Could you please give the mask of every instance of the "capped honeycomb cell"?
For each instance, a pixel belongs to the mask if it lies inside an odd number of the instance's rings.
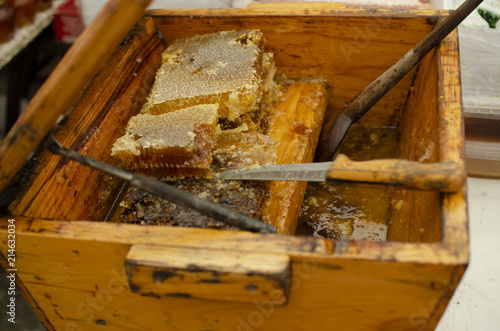
[[[263,79],[262,64],[264,38],[259,30],[245,30],[237,31],[233,30],[175,40],[165,51],[162,56],[163,63],[157,73],[154,84],[147,103],[147,112],[151,114],[160,114],[174,111],[178,109],[205,103],[219,103],[219,117],[234,120],[240,116],[257,108],[262,96],[261,85]]]
[[[279,85],[274,81],[274,77],[276,70],[274,59],[274,55],[271,53],[264,53],[262,59],[262,71],[261,78],[262,78],[258,97],[259,103],[257,107],[251,111],[244,114],[234,120],[230,120],[226,118],[220,118],[219,123],[223,130],[236,128],[247,124],[247,131],[256,131],[260,133],[265,133],[268,126],[268,120],[275,105],[282,95]],[[254,123],[250,123],[251,120]]]
[[[127,168],[145,174],[163,176],[197,176],[209,172],[212,159],[212,147],[214,143],[214,137],[218,119],[218,104],[204,104],[179,110],[174,112],[158,115],[142,114],[132,117],[127,125],[125,135],[117,139],[112,149],[112,155],[122,159]]]

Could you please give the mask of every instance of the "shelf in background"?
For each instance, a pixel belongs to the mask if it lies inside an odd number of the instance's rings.
[[[37,13],[33,24],[24,27],[16,31],[12,40],[0,45],[0,69],[2,68],[25,47],[43,30],[52,22],[55,11],[65,0],[55,0],[51,8],[42,12]]]

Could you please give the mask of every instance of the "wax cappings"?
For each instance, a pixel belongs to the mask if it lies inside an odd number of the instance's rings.
[[[218,104],[210,104],[208,105],[200,105],[179,110],[174,112],[158,115],[140,114],[131,118],[127,126],[125,135],[119,138],[115,143],[112,150],[112,155],[116,156],[123,160],[127,168],[154,175],[170,176],[183,175],[196,175],[208,172],[212,159],[212,148],[216,126],[218,121],[217,110]]]
[[[260,30],[243,30],[241,31],[226,31],[200,36],[177,39],[165,50],[162,56],[163,62],[157,74],[153,88],[149,98],[149,107],[148,112],[152,114],[159,114],[202,103],[219,103],[219,117],[234,120],[243,114],[257,108],[261,94],[263,43],[264,39]]]

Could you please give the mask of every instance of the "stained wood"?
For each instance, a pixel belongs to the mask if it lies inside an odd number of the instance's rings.
[[[101,67],[104,60],[114,51],[118,44],[142,15],[144,9],[150,1],[110,0],[66,54],[38,92],[5,138],[0,147],[0,192],[4,189],[8,183],[54,125],[56,121],[91,78]]]
[[[427,163],[439,161],[439,133],[438,129],[439,97],[439,81],[437,65],[437,52],[433,51],[423,59],[416,78],[413,89],[409,97],[400,126],[401,136],[401,142],[398,154],[399,158]],[[394,192],[391,217],[388,230],[387,239],[401,241],[439,241],[441,228],[439,211],[441,195],[437,192],[423,192],[394,188]]]
[[[462,103],[459,48],[458,39],[458,32],[455,31],[446,39],[440,45],[438,56],[438,62],[440,82],[439,94],[439,114],[443,131],[441,131],[440,138],[441,143],[439,152],[442,159],[448,159],[461,164],[465,169],[464,152],[464,125],[462,115]],[[443,196],[442,205],[443,219],[446,220],[443,224],[442,228],[443,238],[456,247],[462,247],[464,251],[468,252],[468,246],[469,242],[468,231],[457,233],[452,229],[457,228],[468,228],[468,222],[467,204],[466,193],[466,185],[465,183],[463,189],[457,193]]]
[[[459,67],[450,68],[459,63],[457,40],[457,33],[453,32],[439,47],[439,51],[434,51],[425,58],[420,67],[413,90],[407,103],[401,126],[401,141],[399,157],[412,160],[428,163],[444,160],[449,160],[457,163],[462,168],[461,172],[465,173],[465,168],[460,155],[463,145],[463,133],[461,124],[460,85]],[[441,221],[440,209],[444,199],[455,199],[454,195],[441,195],[436,192],[420,192],[395,189],[393,209],[388,234],[388,240],[414,241],[441,241],[441,231],[453,225]],[[452,222],[464,223],[463,216],[456,219],[444,218]],[[465,199],[460,207],[461,212],[466,210]],[[459,190],[458,197],[463,193]]]
[[[151,19],[146,19],[127,44],[123,45],[113,56],[102,71],[93,80],[80,98],[71,108],[66,123],[55,132],[55,137],[65,146],[83,154],[110,164],[119,166],[118,160],[110,156],[111,148],[116,139],[124,133],[124,128],[130,117],[138,113],[152,85],[161,60],[161,52],[165,48],[157,34]],[[85,166],[45,152],[38,159],[39,164],[31,178],[26,184],[27,191],[9,206],[11,214],[37,217],[75,219],[87,219],[104,220],[112,203],[123,185],[121,181]],[[54,194],[46,192],[58,192]]]
[[[332,324],[341,329],[372,330],[432,330],[437,324],[468,263],[466,187],[454,194],[429,192],[416,194],[401,190],[401,224],[390,224],[395,229],[389,242],[336,241],[314,238],[254,234],[243,232],[167,227],[149,227],[114,223],[32,218],[16,215],[17,264],[19,284],[25,293],[29,293],[49,329],[72,329],[93,330],[104,325],[110,329],[284,329],[320,329]],[[342,83],[330,80],[333,110],[369,82],[373,70],[379,70],[407,46],[406,42],[420,39],[433,25],[439,12],[375,12],[373,17],[367,18],[368,11],[329,12],[322,16],[251,15],[245,17],[244,11],[207,11],[177,11],[181,14],[170,17],[164,12],[155,20],[167,40],[183,34],[260,25],[270,33],[269,46],[280,51],[279,62],[292,74],[324,72]],[[286,255],[290,257],[292,274],[288,304],[282,307],[274,304],[271,299],[248,303],[239,303],[176,297],[157,298],[139,295],[131,291],[124,264],[131,245],[156,245],[191,249]],[[385,101],[392,114],[376,106],[368,124],[383,123],[395,125],[407,95],[411,94],[401,120],[401,136],[411,141],[400,145],[399,155],[419,159],[426,154],[429,137],[439,136],[429,154],[429,163],[443,159],[461,160],[463,142],[459,84],[457,36],[452,33],[436,51],[425,58],[410,93],[411,79],[399,87],[402,94]],[[374,40],[364,44],[357,33],[379,17],[387,23]],[[5,267],[7,252],[8,214],[0,218],[0,261]],[[347,61],[336,45],[349,40],[364,46]],[[71,126],[69,134],[86,135],[78,126]],[[288,29],[298,43],[285,42]],[[34,212],[27,203],[26,208],[19,213]],[[361,55],[365,50],[374,52],[370,56]],[[323,65],[305,69],[310,63]],[[81,201],[89,209],[98,207]]]
[[[414,67],[416,66],[425,55],[435,47],[471,13],[483,0],[468,0],[442,22],[414,47],[404,55],[393,65],[345,105],[343,109],[334,116],[330,117],[324,124],[318,145],[315,160],[320,162],[330,161],[335,154],[351,125],[359,120],[389,91]]]
[[[49,328],[61,329],[73,327],[90,330],[103,321],[111,329],[135,328],[140,329],[163,329],[168,328],[195,329],[209,328],[232,329],[249,322],[253,329],[259,320],[261,329],[291,328],[319,328],[332,323],[346,329],[399,329],[417,330],[425,326],[428,330],[435,326],[464,270],[451,255],[446,254],[446,248],[427,244],[393,243],[386,245],[374,242],[337,244],[337,248],[329,253],[310,243],[311,239],[319,243],[324,240],[253,234],[201,229],[126,226],[107,223],[34,220],[17,218],[19,247],[17,251],[18,275],[39,306],[46,314],[51,324]],[[283,307],[273,303],[280,297],[248,303],[197,300],[192,298],[142,296],[131,291],[124,265],[131,244],[141,242],[147,244],[156,243],[170,247],[197,247],[204,252],[216,248],[243,253],[268,252],[269,247],[274,253],[290,255],[292,264],[289,304]],[[6,253],[6,219],[0,221],[0,252]],[[376,248],[393,246],[394,257]],[[289,246],[283,244],[289,240],[295,244]]]
[[[281,100],[275,107],[273,119],[269,125],[268,134],[276,140],[277,157],[276,164],[305,163],[312,162],[327,104],[327,93],[325,87],[319,83],[303,83],[293,83],[285,88]],[[297,221],[307,185],[307,182],[282,181],[272,181],[268,191],[268,196],[263,203],[262,212],[262,219],[278,228],[278,233],[285,234],[293,234],[297,226]]]
[[[270,293],[277,298],[274,302],[279,306],[287,304],[290,281],[290,259],[288,255],[284,254],[245,253],[222,250],[202,250],[190,248],[181,248],[156,245],[133,245],[127,255],[125,262],[125,267],[132,292],[145,296],[158,297],[178,297],[222,301],[251,303],[255,301],[271,300]]]
[[[398,82],[431,50],[445,37],[461,23],[483,0],[467,0],[461,6],[442,22],[409,51],[401,57],[398,61],[375,80],[372,82],[350,101],[346,105],[338,115],[338,117],[331,117],[324,125],[318,146],[318,155],[316,155],[316,160],[321,161],[328,161],[332,159],[348,129],[352,123],[354,123],[360,119]]]

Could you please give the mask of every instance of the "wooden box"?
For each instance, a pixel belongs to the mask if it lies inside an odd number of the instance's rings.
[[[344,330],[427,330],[436,327],[468,264],[468,226],[466,189],[453,193],[394,189],[394,200],[403,202],[393,209],[386,242],[337,240],[309,237],[188,228],[142,226],[104,222],[123,186],[120,181],[45,152],[28,162],[18,177],[19,189],[10,187],[10,194],[15,198],[1,218],[0,243],[2,265],[7,269],[9,219],[15,219],[17,284],[47,328],[59,330],[257,330],[310,330],[334,328]],[[130,117],[137,112],[152,84],[164,47],[175,38],[231,29],[261,29],[267,41],[266,48],[275,53],[276,66],[288,76],[321,76],[327,79],[330,98],[328,111],[336,111],[408,51],[447,15],[447,11],[351,10],[335,6],[318,9],[256,7],[245,9],[150,11],[68,110],[69,118],[57,131],[57,136],[65,146],[109,163],[117,162],[109,156],[111,146]],[[420,160],[432,145],[427,162],[450,160],[463,164],[463,137],[459,61],[457,33],[453,32],[371,110],[357,125],[397,127],[401,136],[398,154],[401,159]]]

